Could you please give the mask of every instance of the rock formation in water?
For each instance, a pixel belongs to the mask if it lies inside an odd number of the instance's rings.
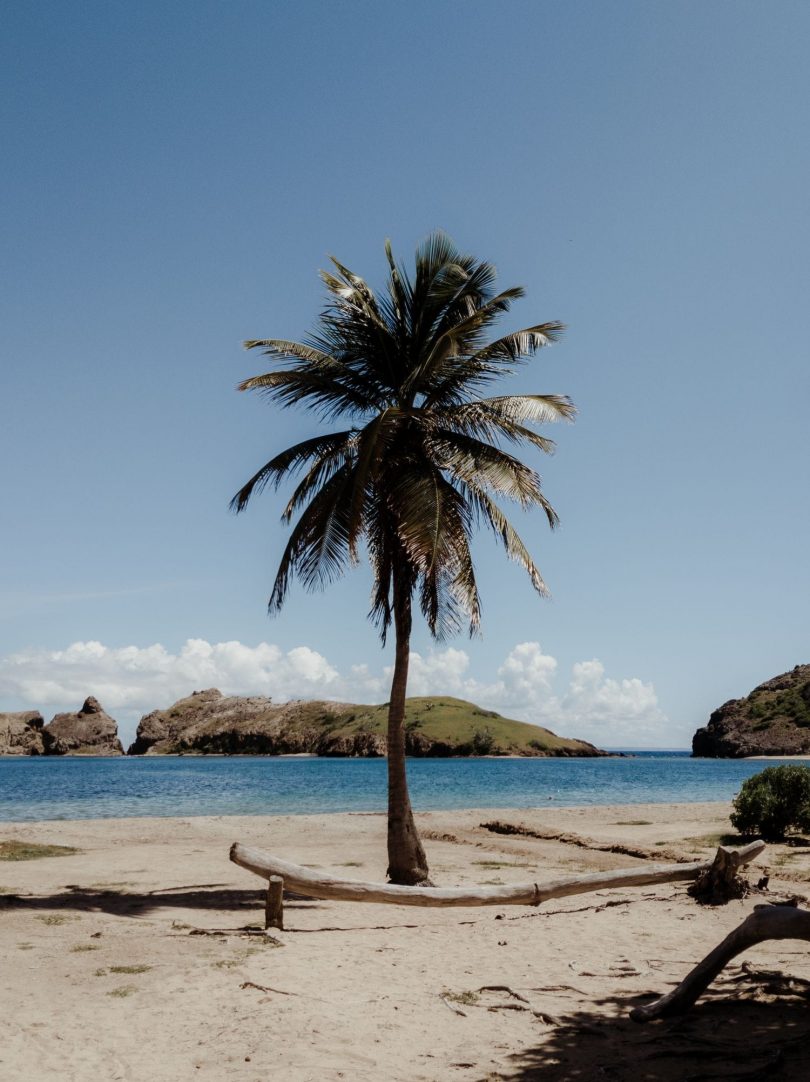
[[[793,669],[761,684],[745,698],[730,700],[712,713],[707,726],[698,730],[693,737],[693,756],[735,758],[757,755],[785,756],[810,753],[810,665],[799,665]]]
[[[41,755],[45,753],[42,730],[44,722],[43,716],[37,711],[27,711],[25,712],[0,713],[0,755]]]
[[[180,700],[167,709],[154,711],[142,718],[128,754],[194,753],[201,754],[315,754],[321,756],[379,757],[386,753],[385,729],[387,705],[373,706],[325,701],[296,701],[275,705],[268,697],[226,697],[216,689],[207,689]],[[507,719],[462,700],[445,697],[409,698],[406,708],[406,753],[415,756],[511,755],[540,756],[596,756],[605,754],[587,742],[562,738],[541,727]]]
[[[57,714],[42,731],[45,755],[121,755],[125,752],[117,735],[117,723],[103,709],[96,699],[90,695],[78,712]]]

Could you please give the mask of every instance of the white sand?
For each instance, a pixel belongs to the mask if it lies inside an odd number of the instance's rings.
[[[384,879],[385,819],[377,814],[310,817],[145,819],[0,824],[0,838],[78,846],[77,855],[0,864],[0,1079],[179,1082],[193,1079],[301,1082],[332,1080],[512,1080],[681,1079],[706,1069],[707,1047],[732,1025],[745,1034],[740,1069],[774,1053],[773,1044],[808,1025],[806,1006],[722,980],[685,1022],[635,1026],[626,1019],[635,995],[665,992],[763,898],[755,895],[717,910],[696,906],[683,883],[600,892],[529,908],[438,910],[337,902],[287,901],[280,947],[238,934],[240,928],[263,921],[261,881],[228,862],[228,846],[234,839],[265,848],[282,857],[355,878]],[[729,829],[726,804],[443,812],[419,815],[434,880],[441,885],[541,880],[584,870],[638,865],[639,859],[548,840],[491,834],[479,825],[492,818],[650,849],[665,859],[711,855],[715,836]],[[772,846],[749,872],[753,882],[770,867],[772,890],[803,892],[810,876],[808,850]],[[740,960],[810,978],[808,943],[763,944]],[[793,1054],[780,1078],[810,1077],[806,1060],[796,1068]],[[230,930],[222,937],[189,935],[190,928]],[[142,972],[114,972],[114,967],[147,966]],[[485,985],[507,986],[524,1000],[501,989],[478,991]],[[440,996],[456,996],[457,1015]]]

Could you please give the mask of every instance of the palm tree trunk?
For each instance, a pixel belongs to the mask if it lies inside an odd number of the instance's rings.
[[[424,851],[415,826],[407,785],[405,753],[405,706],[409,659],[409,644],[411,629],[411,596],[406,587],[394,585],[395,658],[388,716],[387,743],[388,785],[388,878],[395,884],[411,885],[428,881],[428,866]]]

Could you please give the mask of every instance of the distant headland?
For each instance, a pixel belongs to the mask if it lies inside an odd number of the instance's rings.
[[[697,730],[693,738],[693,757],[738,758],[756,756],[810,755],[810,664],[800,665],[761,684],[743,698],[730,700],[713,712],[706,726]]]
[[[224,696],[218,689],[206,689],[181,699],[166,709],[153,711],[141,717],[134,742],[127,751],[128,755],[187,754],[191,755],[224,754],[252,755],[313,754],[318,756],[375,757],[385,756],[387,704],[373,706],[340,702],[299,700],[278,704],[266,697]],[[594,757],[609,754],[586,741],[560,737],[544,727],[509,719],[464,700],[450,697],[412,697],[406,703],[406,754],[419,757],[440,756]],[[0,755],[77,755],[118,756],[126,754],[118,737],[117,724],[91,695],[78,712],[58,714],[46,725],[39,711],[0,713]]]

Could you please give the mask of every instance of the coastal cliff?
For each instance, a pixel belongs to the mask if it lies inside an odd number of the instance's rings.
[[[57,714],[43,729],[43,739],[46,755],[124,755],[124,749],[118,737],[116,721],[105,712],[98,700],[91,696],[85,700],[80,710],[74,713]]]
[[[810,665],[798,665],[792,670],[762,683],[746,697],[728,701],[712,713],[707,726],[697,730],[693,738],[692,753],[694,757],[709,757],[736,758],[758,755],[782,756],[810,754]]]
[[[45,753],[42,731],[44,720],[39,711],[28,711],[24,712],[0,713],[0,755],[41,755]]]
[[[124,755],[124,749],[118,737],[116,721],[108,715],[95,697],[89,696],[77,712],[56,714],[46,726],[42,714],[37,711],[0,713],[0,755],[62,756],[67,755]]]
[[[216,689],[207,689],[180,700],[167,709],[143,716],[128,754],[313,754],[321,756],[379,757],[386,754],[385,728],[388,705],[372,706],[329,701],[296,701],[275,705],[269,698],[224,696]],[[419,697],[406,700],[406,754],[415,756],[517,755],[524,756],[597,756],[606,754],[587,742],[559,737],[546,729],[500,716],[463,700],[447,697]]]

